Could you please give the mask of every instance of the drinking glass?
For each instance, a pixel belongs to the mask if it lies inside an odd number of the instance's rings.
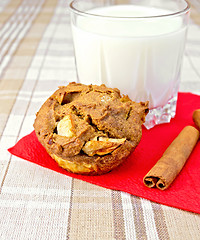
[[[109,0],[73,0],[70,5],[71,23],[74,47],[76,67],[78,82],[85,84],[104,84],[108,87],[118,88],[122,94],[127,95],[134,101],[138,102],[143,101],[149,101],[149,111],[144,125],[149,129],[158,124],[170,122],[171,118],[175,117],[176,109],[177,97],[180,81],[182,61],[183,57],[190,11],[188,3],[184,0]]]

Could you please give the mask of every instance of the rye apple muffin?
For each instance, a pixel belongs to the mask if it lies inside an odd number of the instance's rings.
[[[36,116],[34,124],[35,131],[39,141],[43,145],[50,156],[63,168],[74,173],[92,175],[99,175],[110,171],[122,163],[134,150],[141,140],[142,132],[142,125],[145,121],[145,117],[148,112],[148,102],[143,102],[137,103],[130,100],[128,96],[121,96],[119,90],[115,88],[108,88],[104,85],[99,86],[95,85],[85,85],[73,82],[66,86],[62,86],[49,97],[42,106]]]

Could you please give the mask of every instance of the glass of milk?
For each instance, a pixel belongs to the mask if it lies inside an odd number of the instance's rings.
[[[137,102],[144,101],[149,101],[149,105],[150,111],[146,118],[145,125],[147,129],[151,128],[157,124],[170,122],[171,118],[175,116],[176,111],[177,93],[179,88],[181,69],[189,17],[189,4],[184,0],[92,0],[73,0],[70,5],[71,22],[74,45],[76,67],[77,73],[78,81],[84,84],[104,84],[108,87],[115,87],[119,88],[122,94],[127,95],[133,100]]]

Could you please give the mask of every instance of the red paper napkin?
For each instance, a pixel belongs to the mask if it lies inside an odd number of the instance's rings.
[[[165,124],[159,125],[150,130],[143,129],[143,136],[140,143],[136,149],[125,162],[116,169],[106,174],[99,176],[84,176],[70,173],[59,167],[55,161],[49,156],[44,148],[38,141],[34,131],[18,141],[14,147],[8,149],[10,153],[29,161],[58,172],[78,179],[110,189],[119,190],[141,197],[166,205],[193,212],[200,213],[200,143],[198,143],[183,169],[176,179],[168,189],[163,191],[156,189],[150,189],[143,185],[143,178],[146,174],[162,155],[163,153],[173,140],[186,125],[193,125],[192,116],[193,111],[200,108],[200,96],[189,93],[179,93],[177,111],[176,117],[172,120],[170,124]]]

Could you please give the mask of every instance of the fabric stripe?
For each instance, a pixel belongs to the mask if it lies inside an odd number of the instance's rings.
[[[71,188],[71,178],[62,175],[48,170],[36,165],[36,169],[31,164],[24,161],[13,161],[13,156],[7,175],[4,181],[4,185],[0,194],[1,198],[0,210],[1,214],[0,229],[0,238],[8,240],[14,239],[16,240],[25,239],[46,239],[47,235],[51,239],[65,239],[62,237],[66,235],[67,228],[58,228],[61,226],[67,226],[67,221],[69,212],[69,208]],[[12,188],[17,188],[13,193]],[[1,234],[3,229],[4,238]],[[14,173],[15,179],[12,178]],[[26,181],[23,180],[25,176]],[[40,182],[41,178],[43,182]],[[18,193],[15,193],[17,189]]]
[[[72,207],[73,196],[74,188],[74,178],[72,178],[71,187],[70,202],[69,207],[70,205],[69,210],[69,211],[67,223],[67,231],[66,240],[69,240],[70,238],[70,230],[71,224],[70,226],[71,222]]]
[[[155,225],[157,230],[157,232],[159,239],[164,240],[170,240],[169,234],[168,233],[168,229],[166,223],[165,217],[163,211],[162,205],[155,203],[152,202],[151,204],[154,216]]]
[[[10,2],[12,0],[2,0],[0,6],[0,13],[4,11],[5,8],[6,10],[6,7]],[[1,26],[1,21],[0,24]]]
[[[5,43],[7,39],[8,41],[10,37],[13,38],[12,36],[12,32],[17,28],[19,23],[23,20],[23,18],[27,11],[26,2],[26,0],[20,1],[22,1],[19,8],[16,9],[16,10],[7,22],[3,26],[0,32],[0,38],[1,36],[0,43],[2,47],[4,41]]]
[[[113,215],[111,201],[111,190],[106,191],[102,188],[76,179],[74,179],[73,192],[73,196],[71,202],[71,211],[69,216],[68,225],[68,230],[67,239],[73,240],[76,239],[114,239],[114,232],[110,229],[113,229]],[[80,224],[76,224],[77,221]]]
[[[34,195],[42,195],[51,196],[56,194],[58,196],[66,196],[66,194],[70,194],[65,190],[59,190],[52,188],[44,189],[46,188],[37,188],[35,187],[23,188],[23,193],[22,190],[20,187],[5,186],[2,191],[1,193],[3,194],[14,195],[12,194]]]
[[[25,118],[27,110],[28,105],[29,107],[30,101],[26,106],[25,104],[25,109],[24,109],[25,111],[23,115],[21,115],[22,117],[23,118],[19,119],[18,125],[17,123],[18,128],[16,128],[17,132],[15,131],[15,135],[17,135],[18,136],[23,122]],[[12,111],[11,110],[11,115],[9,117],[4,131],[6,132],[6,129],[9,129],[10,132],[10,129],[13,129],[12,112],[14,111],[14,107]],[[9,161],[6,170],[5,168],[5,172],[1,174],[4,174],[3,180],[6,176],[8,171],[8,169],[10,165],[10,161]],[[34,89],[38,80],[38,78],[32,83],[34,83],[32,91],[31,96],[33,95]],[[52,7],[52,1],[51,3],[47,1],[46,0],[45,4],[47,8],[49,3],[50,3]],[[55,1],[54,3],[56,6],[57,2],[57,1]],[[52,16],[49,16],[49,22],[50,20]],[[22,86],[23,81],[21,81],[20,83]],[[10,103],[10,107],[9,111],[10,110],[12,106]],[[19,102],[17,101],[14,103],[16,104]],[[49,43],[47,46],[47,50],[48,49]],[[12,133],[12,135],[14,131],[11,131]],[[43,8],[43,10],[41,12],[45,10]],[[43,35],[39,36],[42,37],[42,36]],[[53,10],[52,13],[53,15]],[[1,81],[0,83],[1,85]],[[36,49],[35,50],[36,52]],[[25,80],[25,77],[24,78]],[[20,87],[21,89],[21,86]]]
[[[15,144],[16,140],[16,136],[11,137],[9,136],[4,136],[3,140],[1,137],[0,142],[0,192],[1,194],[1,190],[5,177],[5,173],[7,170],[7,166],[10,161],[11,157],[7,150],[10,146],[11,145]]]
[[[162,207],[167,227],[170,240],[182,240],[184,239],[199,240],[200,232],[200,215],[198,214],[187,212],[182,210],[176,209],[169,207],[163,205]]]
[[[21,69],[20,74],[21,75],[17,76],[17,71],[16,71],[15,75],[10,75],[9,77],[8,71],[7,71],[2,75],[0,83],[0,88],[5,90],[8,91],[17,91],[20,89],[25,78],[25,76],[28,70],[29,65],[27,65],[26,68]],[[37,29],[34,28],[34,25],[33,25],[29,27],[29,31],[27,28],[26,35],[24,38],[25,40],[27,36],[28,37],[30,32],[36,32],[37,34],[37,39],[35,39],[34,52],[32,53],[35,53],[37,49],[39,43],[44,32],[46,28],[47,27],[41,29],[43,30],[40,32],[38,32]],[[15,99],[10,99],[8,100],[6,105],[0,105],[0,112],[3,113],[8,114],[11,110],[15,101]],[[35,18],[35,20],[40,17],[39,15],[39,11],[41,13],[46,10],[44,9],[45,7],[48,8],[50,4],[50,6],[52,6],[57,4],[57,1],[52,2],[46,1],[43,6],[40,10],[41,11],[37,10],[37,15],[34,15],[34,18],[30,20],[33,21]],[[20,49],[21,45],[22,46],[23,42],[20,44],[17,49],[17,46],[14,54],[15,54],[19,55],[21,50]],[[51,18],[53,15],[54,12],[52,11],[51,13],[52,15],[49,15],[48,21],[50,22]],[[2,119],[5,123],[6,118]],[[10,79],[11,76],[13,78],[15,79]],[[22,74],[22,73],[24,73],[23,77]],[[10,85],[8,84],[10,81]],[[6,64],[9,65],[9,64],[10,63]],[[15,71],[15,69],[12,70]]]
[[[129,240],[136,239],[136,234],[134,220],[133,207],[131,201],[131,195],[127,193],[122,192],[121,195],[122,199],[123,211],[124,221],[125,229],[126,239]]]
[[[4,67],[2,70],[1,68],[0,76],[4,69],[8,63],[7,59],[6,57],[6,64],[5,62],[4,58],[7,56],[11,56],[15,51],[19,45],[21,40],[26,34],[30,28],[31,26],[32,21],[35,19],[39,12],[44,1],[39,1],[38,3],[38,7],[36,4],[36,7],[28,8],[28,12],[27,9],[28,5],[24,4],[25,13],[27,13],[25,15],[22,14],[23,17],[24,16],[24,19],[21,19],[21,17],[19,22],[16,22],[16,26],[14,26],[13,31],[13,37],[8,39],[11,39],[10,42],[6,39],[5,40],[2,44],[4,44],[1,48],[0,56],[1,62],[0,62],[3,67]],[[25,1],[25,3],[27,3],[26,0]],[[21,14],[19,12],[20,16],[21,16]],[[13,17],[18,17],[16,16],[15,16]]]
[[[114,235],[115,239],[119,239],[121,240],[126,239],[125,228],[125,226],[123,214],[123,209],[121,193],[120,191],[114,191],[113,189],[112,194],[112,207],[113,211],[114,225]]]
[[[39,209],[59,209],[63,208],[65,209],[69,209],[69,206],[67,206],[66,202],[62,202],[56,203],[58,202],[52,203],[48,201],[44,202],[46,201],[28,201],[28,206],[26,200],[15,200],[12,204],[11,206],[10,203],[7,199],[3,200],[2,198],[1,203],[1,208],[22,208],[24,207],[28,209],[28,208]],[[17,195],[16,196],[17,198]]]
[[[143,209],[144,219],[146,229],[147,239],[150,240],[159,240],[159,239],[157,231],[155,224],[154,218],[154,214],[152,210],[151,202],[148,200],[141,198],[141,204]]]
[[[145,223],[144,222],[144,218],[143,209],[141,203],[141,199],[139,197],[131,196],[131,200],[133,208],[134,218],[134,222],[136,234],[136,239],[147,240],[146,229]]]
[[[3,28],[4,26],[7,22],[9,19],[10,18],[11,18],[14,13],[15,15],[15,11],[17,11],[19,6],[21,5],[22,0],[11,0],[6,6],[1,13],[0,24],[0,30],[2,26]]]

